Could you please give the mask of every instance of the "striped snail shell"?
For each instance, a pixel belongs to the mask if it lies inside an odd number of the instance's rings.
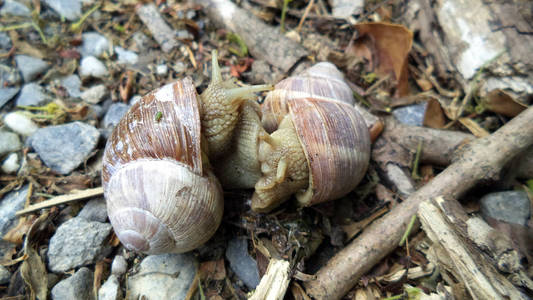
[[[252,199],[252,209],[259,211],[269,211],[295,194],[300,205],[307,206],[342,197],[354,189],[365,175],[370,156],[370,137],[365,121],[353,107],[354,100],[351,89],[344,80],[341,72],[331,63],[319,63],[299,75],[287,78],[275,86],[275,90],[270,92],[262,106],[262,121],[267,131],[274,131],[269,135],[264,136],[259,145],[258,155],[263,175],[255,185],[255,192]]]
[[[189,251],[203,244],[214,234],[220,224],[223,212],[223,194],[220,184],[211,169],[209,160],[222,155],[229,147],[233,130],[239,119],[239,108],[244,101],[255,97],[254,92],[272,88],[268,86],[252,86],[238,87],[233,80],[222,81],[215,50],[213,56],[211,84],[199,96],[190,78],[182,79],[152,91],[131,107],[115,128],[106,145],[103,161],[102,180],[109,218],[116,234],[125,247],[134,251],[152,254]]]

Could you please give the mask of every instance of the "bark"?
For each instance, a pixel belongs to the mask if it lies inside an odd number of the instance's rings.
[[[458,198],[478,182],[496,180],[502,168],[514,157],[522,152],[533,143],[533,108],[529,108],[488,137],[476,140],[464,146],[464,150],[454,163],[403,202],[395,207],[389,214],[371,224],[362,234],[337,254],[323,267],[316,273],[316,279],[305,283],[306,290],[311,296],[317,299],[339,299],[345,294],[356,284],[360,277],[368,271],[377,263],[396,248],[407,226],[412,215],[416,213],[421,202],[437,195],[441,195],[447,198]]]
[[[461,206],[455,199],[445,199],[439,196],[433,200],[427,200],[420,204],[418,214],[423,228],[436,247],[441,249],[438,256],[431,256],[430,260],[442,267],[465,285],[474,299],[528,299],[508,279],[497,270],[498,261],[503,257],[506,262],[502,265],[511,266],[511,270],[505,271],[521,272],[518,255],[511,247],[512,242],[502,235],[478,218],[468,218]],[[474,241],[483,241],[482,245],[488,250],[488,254],[483,252]],[[505,250],[500,247],[495,247],[496,245],[505,247]]]
[[[228,0],[195,0],[195,2],[203,6],[205,11],[211,20],[219,27],[224,27],[240,36],[247,46],[251,54],[255,57],[266,61],[286,73],[296,65],[303,57],[307,56],[307,52],[302,46],[295,42],[280,34],[279,30],[265,24],[248,11],[240,8]]]

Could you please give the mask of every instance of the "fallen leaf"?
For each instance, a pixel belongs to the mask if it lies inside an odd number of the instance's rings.
[[[481,127],[478,123],[473,120],[469,118],[459,118],[458,121],[464,126],[475,136],[479,138],[484,137],[489,135],[491,134]]]
[[[517,115],[527,108],[525,105],[516,101],[509,95],[502,90],[498,89],[490,92],[483,100],[483,104],[486,109],[499,114],[509,117],[513,117]]]
[[[47,229],[49,220],[48,217],[48,213],[45,212],[36,220],[28,231],[24,245],[24,251],[26,258],[23,262],[20,268],[20,272],[23,279],[30,291],[30,299],[46,300],[48,291],[48,280],[46,267],[37,250],[36,249],[38,245],[37,241],[43,230]]]
[[[212,280],[222,280],[226,278],[226,273],[224,263],[224,259],[218,259],[220,260],[212,261],[202,262],[199,268],[202,280],[204,281],[208,278]]]
[[[408,54],[412,46],[413,33],[404,26],[396,24],[377,22],[372,23],[359,23],[354,26],[358,33],[356,39],[351,41],[346,49],[346,53],[365,58],[369,63],[369,68],[382,76],[389,75],[396,80],[397,89],[396,96],[404,96],[408,94]]]
[[[440,129],[444,127],[446,123],[444,112],[439,102],[435,99],[431,98],[427,103],[424,118],[423,125],[432,128]]]
[[[33,216],[29,216],[21,218],[20,217],[18,224],[14,227],[12,228],[4,235],[3,240],[8,241],[12,243],[17,245],[21,245],[23,242],[24,235],[27,233],[29,229],[32,225],[36,218],[36,216],[31,215]]]
[[[428,91],[432,89],[433,88],[433,84],[428,80],[424,78],[418,78],[415,80],[417,84],[422,90],[423,91]]]

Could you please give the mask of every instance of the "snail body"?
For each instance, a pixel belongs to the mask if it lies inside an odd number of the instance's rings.
[[[255,186],[255,192],[252,198],[252,209],[259,211],[269,211],[295,194],[300,205],[307,206],[342,197],[355,188],[365,174],[370,159],[370,137],[365,121],[353,107],[354,99],[350,88],[344,81],[342,75],[332,63],[320,63],[297,76],[290,77],[277,84],[274,91],[269,93],[262,107],[263,114],[262,121],[265,128],[269,131],[274,131],[269,135],[263,135],[258,146],[258,158],[261,165],[262,176]]]
[[[223,193],[219,182],[212,171],[209,160],[222,156],[229,147],[233,130],[239,119],[239,108],[245,100],[255,97],[254,92],[265,90],[270,86],[255,86],[237,87],[232,80],[222,81],[215,52],[213,52],[212,81],[202,94],[198,95],[190,78],[186,78],[164,86],[146,95],[131,107],[115,128],[107,142],[103,160],[102,180],[109,218],[116,234],[125,247],[132,250],[149,254],[186,252],[203,244],[215,233],[221,221],[223,210]]]

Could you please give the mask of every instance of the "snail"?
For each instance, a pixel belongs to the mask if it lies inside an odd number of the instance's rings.
[[[255,98],[254,93],[272,88],[268,85],[238,87],[232,78],[223,82],[218,64],[216,51],[212,52],[212,76],[210,84],[202,94],[198,95],[190,78],[185,78],[152,91],[131,107],[115,128],[106,144],[103,160],[102,180],[109,218],[118,238],[127,249],[149,254],[186,252],[196,248],[208,240],[216,231],[221,221],[223,210],[223,196],[221,187],[211,168],[210,160],[220,159],[228,151],[234,129],[239,119],[240,107],[246,100]]]
[[[252,197],[252,209],[261,212],[269,211],[295,194],[300,205],[307,206],[342,197],[354,189],[363,177],[368,166],[370,155],[370,140],[368,128],[363,118],[353,107],[354,99],[351,89],[344,80],[341,72],[331,63],[323,62],[315,65],[299,75],[288,78],[276,84],[274,91],[269,92],[262,106],[262,123],[270,135],[264,133],[258,134],[257,155],[262,175],[255,185],[255,191]]]

